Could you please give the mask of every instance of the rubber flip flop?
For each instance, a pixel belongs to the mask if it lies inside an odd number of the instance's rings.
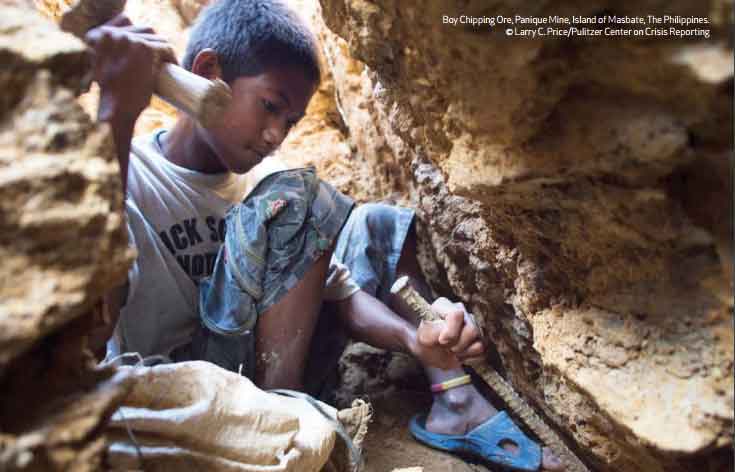
[[[464,435],[450,435],[428,432],[425,427],[426,415],[417,415],[411,420],[409,429],[413,436],[420,442],[433,448],[447,452],[469,455],[499,466],[512,470],[523,471],[536,471],[540,469],[542,457],[541,447],[529,438],[515,425],[506,412],[502,411]],[[505,450],[501,445],[507,442],[514,444],[519,448],[514,453]]]

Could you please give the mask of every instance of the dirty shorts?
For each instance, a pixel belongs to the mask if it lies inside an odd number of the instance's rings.
[[[395,281],[398,262],[407,236],[414,218],[414,211],[406,208],[376,203],[368,203],[356,207],[351,213],[340,234],[332,256],[332,261],[341,263],[348,267],[351,272],[351,277],[362,290],[387,304],[391,287]],[[304,375],[304,387],[307,392],[329,403],[333,403],[332,391],[338,382],[338,361],[349,340],[348,336],[334,321],[333,304],[326,303],[323,308],[316,326]]]
[[[386,302],[403,246],[414,216],[413,210],[380,204],[364,204],[352,210],[352,201],[319,180],[319,190],[310,192],[308,185],[312,174],[305,177],[302,170],[295,175],[286,171],[270,176],[262,181],[243,203],[228,213],[226,239],[218,257],[212,276],[200,286],[200,314],[203,326],[195,333],[188,358],[205,360],[255,379],[255,327],[258,315],[277,302],[302,278],[324,250],[330,248],[337,237],[331,262],[340,262],[350,269],[352,278],[362,290]],[[316,393],[323,388],[327,380],[325,374],[336,373],[337,361],[347,341],[346,336],[336,328],[329,306],[325,305],[316,327],[305,374],[307,392]],[[274,203],[283,197],[281,187],[285,184],[296,189],[295,195],[306,195],[312,205],[292,206],[288,205],[275,216],[269,214],[269,210],[281,206]],[[260,298],[249,295],[247,286],[257,280],[259,270],[264,274]],[[266,223],[259,233],[252,228],[252,212],[259,208]],[[227,264],[226,259],[234,254],[239,262]],[[306,185],[295,184],[302,177]],[[258,292],[256,285],[251,291]],[[263,244],[268,250],[262,252]]]
[[[188,353],[179,353],[177,361],[188,358],[210,361],[230,370],[237,371],[242,368],[245,375],[251,377],[254,372],[254,343],[253,334],[258,316],[275,304],[302,279],[317,260],[332,247],[353,206],[353,201],[316,177],[314,168],[284,170],[270,175],[258,184],[243,202],[230,209],[225,217],[226,231],[225,241],[218,253],[212,275],[200,282],[199,291],[200,328],[196,332]]]
[[[333,260],[342,263],[350,269],[352,278],[362,290],[386,303],[393,283],[396,277],[396,270],[403,246],[414,217],[413,210],[406,208],[377,203],[362,204],[352,211],[339,236],[333,255]]]

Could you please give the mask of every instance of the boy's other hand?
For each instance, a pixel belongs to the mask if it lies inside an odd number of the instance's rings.
[[[134,122],[150,102],[156,82],[156,72],[161,61],[176,62],[172,47],[151,28],[134,26],[126,16],[120,15],[104,24],[90,30],[86,35],[85,40],[92,49],[94,66],[93,71],[95,80],[99,83],[101,90],[98,119],[102,121],[111,121]]]
[[[456,367],[457,361],[461,362],[469,358],[476,357],[483,354],[484,346],[479,329],[474,322],[473,318],[467,311],[462,303],[453,303],[445,298],[439,298],[432,304],[432,308],[444,317],[443,321],[428,322],[422,321],[417,330],[418,351],[417,356],[431,366],[439,368],[447,368]]]

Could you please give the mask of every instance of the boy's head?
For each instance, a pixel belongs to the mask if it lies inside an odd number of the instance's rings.
[[[241,76],[253,76],[263,72],[267,67],[287,65],[299,67],[309,80],[316,84],[320,83],[321,75],[317,45],[313,36],[306,25],[284,4],[278,0],[212,0],[211,4],[203,10],[191,31],[182,64],[184,68],[191,70],[197,54],[206,49],[213,49],[217,54],[223,80],[229,83]]]
[[[212,0],[210,6],[203,10],[191,31],[182,66],[209,79],[221,78],[231,86],[233,93],[233,103],[223,117],[221,125],[199,132],[216,155],[225,169],[240,173],[246,171],[279,146],[290,129],[302,116],[321,79],[319,55],[315,39],[305,24],[279,0]]]

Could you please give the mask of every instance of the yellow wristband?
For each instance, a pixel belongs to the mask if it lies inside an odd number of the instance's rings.
[[[471,376],[467,374],[463,376],[457,377],[441,383],[431,385],[431,390],[433,393],[437,393],[461,386],[471,383]]]

